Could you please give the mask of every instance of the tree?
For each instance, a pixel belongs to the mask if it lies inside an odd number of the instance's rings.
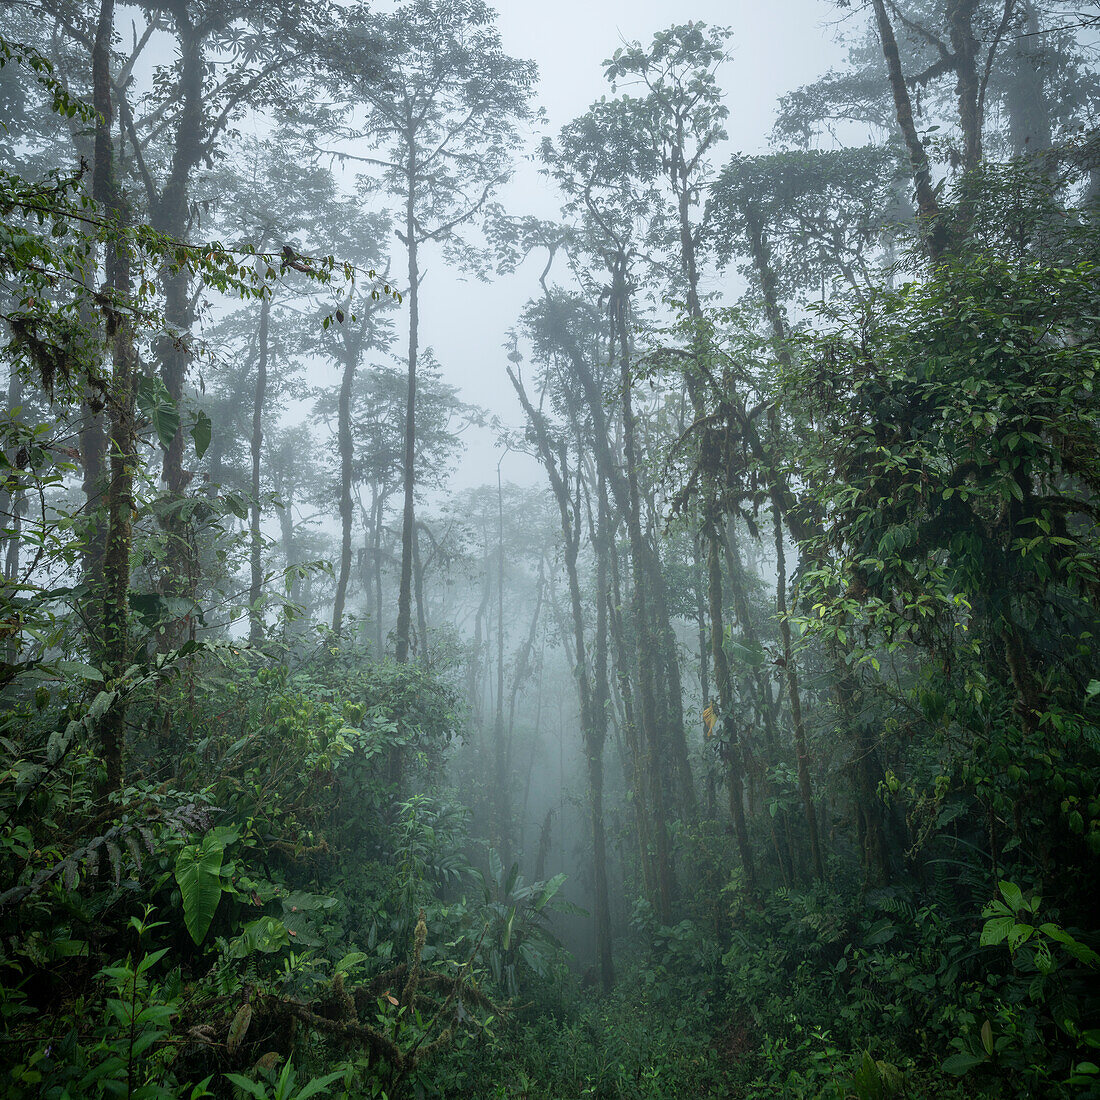
[[[1016,765],[979,796],[992,814],[1045,832],[1033,851],[1063,845],[1068,865],[1078,837],[1100,827],[1069,822],[1070,804],[1039,809],[1029,778],[1042,773],[1056,786],[1054,758],[1083,762],[1080,751],[1061,741],[1075,721],[1057,717],[1079,707],[1089,675],[1075,663],[1079,638],[1097,623],[1094,499],[1098,487],[1091,389],[1097,336],[1087,322],[1096,295],[1092,267],[1020,266],[985,257],[944,267],[928,284],[906,287],[875,302],[875,323],[860,328],[870,339],[858,346],[842,327],[825,356],[819,343],[790,381],[789,398],[823,414],[822,427],[832,442],[809,473],[812,490],[831,503],[820,562],[802,581],[823,637],[858,637],[853,663],[877,664],[876,645],[891,651],[918,646],[941,670],[922,699],[934,721],[956,729],[968,740],[993,729],[997,748],[986,748]]]
[[[329,424],[335,419],[340,469],[337,479],[341,518],[347,515],[347,526],[342,525],[342,544],[337,594],[342,614],[351,567],[352,522],[357,505],[365,537],[362,575],[368,610],[374,619],[376,645],[381,655],[385,616],[382,581],[389,502],[404,484],[403,413],[407,391],[407,370],[382,364],[355,374],[346,392],[342,384],[338,397],[327,391],[319,394],[314,408]],[[457,389],[442,381],[440,368],[430,347],[422,353],[418,387],[420,412],[417,436],[415,481],[421,492],[443,488],[462,445],[460,437],[466,426],[483,421],[482,411],[459,400]],[[346,329],[356,323],[349,319],[333,338],[332,346],[340,349]],[[423,652],[428,642],[420,629],[419,649]],[[340,593],[339,580],[343,577],[344,593]],[[352,505],[344,512],[345,499]]]
[[[397,234],[407,252],[408,384],[405,415],[403,509],[396,657],[400,664],[409,659],[415,520],[415,464],[420,292],[420,249],[438,242],[452,258],[463,258],[459,229],[483,212],[493,192],[507,176],[509,154],[518,141],[517,124],[528,116],[528,98],[537,73],[533,64],[516,60],[503,53],[491,10],[480,0],[415,0],[387,16],[376,16],[361,6],[344,12],[340,31],[341,49],[330,60],[347,84],[345,121],[335,135],[345,142],[364,138],[385,148],[384,156],[362,157],[337,148],[334,154],[382,170],[382,186],[404,204],[402,229]],[[386,79],[364,81],[361,62],[364,53],[372,55],[380,41],[386,45]],[[359,104],[368,107],[365,122],[354,117]]]
[[[110,478],[107,490],[107,522],[102,571],[100,630],[92,654],[108,684],[121,680],[132,655],[130,604],[132,530],[139,427],[136,411],[139,402],[162,443],[179,429],[179,410],[169,397],[138,375],[137,331],[163,333],[168,322],[155,304],[151,272],[169,261],[190,266],[212,288],[245,296],[263,294],[268,271],[274,276],[274,257],[266,256],[259,271],[219,245],[195,249],[133,222],[120,186],[111,123],[116,116],[111,104],[108,49],[114,5],[104,0],[99,16],[93,68],[96,102],[93,108],[71,97],[55,77],[50,63],[33,49],[0,41],[0,60],[28,65],[52,98],[54,110],[81,118],[95,127],[95,156],[91,196],[80,195],[81,177],[53,177],[33,184],[6,173],[0,205],[4,218],[4,251],[0,261],[15,307],[3,316],[12,338],[5,352],[18,367],[31,367],[48,398],[59,403],[92,399],[105,405],[108,426]],[[124,696],[116,686],[111,704],[97,717],[96,729],[103,765],[102,789],[115,790],[123,779]],[[88,272],[101,248],[106,257],[106,282],[95,293],[88,289]],[[105,335],[87,320],[103,314]],[[109,374],[100,360],[105,351],[111,365]],[[322,270],[302,265],[320,278]]]

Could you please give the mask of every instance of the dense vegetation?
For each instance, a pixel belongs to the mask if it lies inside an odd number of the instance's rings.
[[[618,48],[604,66],[609,90],[586,113],[534,142],[536,67],[506,55],[491,10],[476,0],[337,6],[282,0],[26,0],[0,16],[0,294],[9,385],[0,426],[0,1093],[14,1098],[307,1097],[1100,1097],[1096,876],[1100,846],[1100,80],[1091,50],[1100,16],[1053,0],[842,1],[848,63],[782,98],[769,151],[728,156],[737,125],[719,87],[731,32],[687,22]],[[421,291],[428,260],[437,269],[530,280],[532,295],[498,359],[502,409],[474,408],[446,378],[446,349],[422,346],[421,323],[442,297]],[[562,207],[553,221],[499,203],[511,166],[526,144]],[[447,483],[467,433],[496,433],[497,483],[454,492]],[[513,451],[538,461],[541,485],[507,484],[500,467]]]

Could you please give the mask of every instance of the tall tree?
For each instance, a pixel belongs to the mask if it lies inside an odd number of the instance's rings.
[[[366,139],[385,150],[370,158],[356,155],[338,142],[334,154],[380,169],[384,188],[404,203],[402,227],[397,234],[407,252],[408,381],[404,426],[404,471],[401,558],[395,656],[400,664],[409,660],[415,520],[415,456],[422,246],[442,244],[446,255],[461,262],[467,258],[458,231],[482,212],[494,191],[507,178],[510,153],[518,141],[517,124],[529,115],[528,99],[537,73],[533,64],[511,58],[503,51],[492,11],[480,0],[415,0],[386,15],[376,15],[360,5],[343,13],[339,39],[341,48],[331,61],[344,80],[348,116],[335,135],[346,142]],[[386,78],[364,80],[360,60],[364,51],[373,56],[380,41],[385,47]],[[360,104],[367,107],[365,120],[358,117]]]

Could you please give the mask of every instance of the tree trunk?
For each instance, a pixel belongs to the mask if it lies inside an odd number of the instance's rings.
[[[110,478],[107,491],[107,534],[103,565],[103,597],[99,662],[106,680],[115,681],[128,668],[130,648],[128,602],[132,532],[134,470],[138,462],[134,408],[137,365],[131,321],[125,310],[113,309],[108,313],[108,334],[112,340],[113,367],[106,404],[109,427]],[[112,117],[110,55],[113,32],[114,0],[102,0],[93,49],[93,104],[97,112],[93,195],[104,209],[108,219],[121,227],[128,218],[128,209],[118,181],[111,131]],[[98,735],[104,767],[103,793],[122,787],[125,725],[125,704],[119,699],[100,720]],[[106,284],[119,299],[129,299],[131,292],[131,270],[127,246],[107,247]]]
[[[945,240],[943,227],[940,223],[940,211],[931,180],[931,171],[926,151],[918,136],[913,116],[912,105],[902,69],[897,43],[884,0],[872,0],[889,81],[894,101],[897,121],[909,155],[919,215],[925,225],[927,245],[933,262],[938,261],[944,251]]]
[[[385,496],[379,491],[373,505],[373,560],[372,564],[373,572],[375,605],[374,609],[375,623],[376,658],[380,659],[383,653],[384,645],[383,620],[384,609],[382,575],[382,546],[383,520],[385,509]]]
[[[418,652],[420,661],[426,665],[430,660],[428,637],[428,628],[424,590],[424,569],[422,563],[420,549],[420,537],[421,523],[414,524],[413,555],[414,589],[417,617]]]
[[[503,507],[500,464],[498,462],[498,531],[497,564],[497,672],[496,703],[493,733],[495,776],[496,780],[494,798],[496,832],[503,865],[507,870],[512,863],[511,821],[504,714],[504,576]]]
[[[1037,60],[1037,54],[1041,52],[1039,19],[1033,0],[1024,0],[1023,6],[1026,37],[1017,38],[1011,60],[1010,76],[1005,92],[1005,100],[1008,111],[1009,138],[1013,154],[1017,156],[1039,157],[1050,149],[1053,143],[1053,128],[1051,118],[1051,105],[1044,83],[1044,70]]]
[[[333,611],[332,628],[334,633],[340,635],[351,566],[351,541],[353,510],[351,484],[352,478],[353,444],[351,426],[351,397],[354,378],[358,363],[358,348],[345,335],[343,372],[338,407],[338,448],[340,459],[340,492],[339,507],[341,523],[341,551]]]
[[[556,455],[544,418],[532,406],[517,375],[509,368],[508,373],[537,439],[541,461],[547,472],[559,510],[564,546],[564,555],[573,621],[574,669],[578,690],[582,731],[588,772],[594,859],[596,943],[597,963],[605,991],[609,991],[613,981],[609,897],[606,860],[606,842],[603,812],[603,755],[606,738],[609,691],[607,668],[607,557],[604,547],[608,524],[601,506],[599,528],[593,538],[597,553],[597,616],[595,650],[595,692],[589,678],[582,599],[577,563],[581,537],[580,517],[570,498],[567,480],[569,476],[565,448],[560,446]]]
[[[734,725],[732,687],[728,660],[725,653],[721,564],[719,556],[719,541],[710,519],[708,523],[708,586],[711,644],[720,719],[725,737],[724,754],[728,773],[730,809],[734,824],[735,836],[748,890],[752,891],[756,884],[756,869],[747,830],[743,801],[743,780],[742,776],[743,748]]]
[[[606,741],[610,692],[608,665],[609,540],[611,523],[606,504],[606,491],[601,478],[598,488],[598,525],[595,539],[597,555],[596,595],[597,605],[594,664],[594,689],[591,701],[591,718],[592,730],[586,754],[588,758],[594,853],[594,880],[597,966],[603,991],[610,993],[614,980],[605,828],[603,807],[604,789],[604,749]]]
[[[82,579],[88,591],[85,606],[89,636],[95,639],[99,630],[99,612],[102,601],[103,559],[106,547],[105,496],[108,481],[107,468],[107,438],[103,411],[86,401],[82,404],[79,443],[82,471],[82,487],[85,503],[85,531],[82,547]],[[92,324],[89,316],[85,323]],[[9,408],[13,406],[9,395]]]
[[[404,441],[402,539],[395,658],[398,663],[407,663],[411,622],[412,551],[414,522],[415,452],[416,373],[418,342],[418,287],[419,281],[417,229],[415,215],[415,185],[417,169],[414,143],[410,141],[407,169],[407,187],[405,241],[408,255],[408,295],[409,313],[408,380]]]
[[[778,505],[773,502],[772,510],[777,560],[776,602],[783,652],[783,663],[795,740],[799,789],[809,837],[811,858],[816,877],[824,882],[825,870],[819,841],[816,810],[811,781],[806,737],[801,708],[801,702],[786,602],[786,563],[783,542],[783,529]]]
[[[973,30],[973,19],[979,0],[950,0],[947,10],[948,31],[954,55],[957,80],[956,89],[959,117],[963,138],[963,168],[968,173],[979,165],[982,154],[981,120],[979,110],[979,78],[977,68],[978,43]]]
[[[257,646],[262,643],[264,620],[261,606],[263,575],[260,498],[264,403],[266,394],[268,363],[268,336],[271,301],[270,295],[265,293],[261,304],[258,341],[258,360],[253,409],[251,440],[251,480],[250,555],[251,576],[249,597],[250,645]]]
[[[657,916],[663,924],[671,923],[674,886],[661,769],[664,741],[657,722],[657,703],[655,695],[655,675],[659,654],[647,600],[649,573],[645,567],[648,551],[641,525],[641,504],[637,470],[638,455],[631,395],[630,363],[626,316],[627,300],[623,260],[616,267],[611,309],[618,339],[624,456],[627,484],[627,528],[633,560],[633,608],[637,638],[636,652],[642,726],[656,862]]]
[[[180,104],[169,176],[159,197],[151,204],[150,219],[154,229],[181,241],[187,236],[190,218],[190,176],[202,157],[204,35],[189,19],[186,4],[172,8],[180,49]],[[162,377],[170,398],[180,406],[190,354],[182,339],[190,330],[193,320],[190,296],[190,276],[186,265],[173,272],[169,266],[163,271],[164,317],[170,331],[156,341]],[[168,510],[164,526],[167,540],[162,588],[166,595],[194,599],[198,579],[196,554],[189,516],[179,507]],[[182,424],[163,454],[162,475],[169,496],[181,499],[192,474],[183,469],[184,431]],[[159,645],[163,649],[176,648],[194,632],[194,617],[190,612],[168,623]]]
[[[706,598],[703,574],[703,554],[701,537],[697,536],[694,543],[694,565],[697,608],[699,666],[698,671],[700,684],[701,704],[704,710],[711,705],[709,676],[710,654],[710,645],[708,639]],[[705,779],[705,812],[708,818],[714,818],[717,812],[716,799],[716,783],[713,769],[708,763]]]
[[[18,581],[21,540],[22,517],[26,509],[26,495],[20,484],[14,463],[16,456],[14,451],[7,456],[9,473],[5,479],[5,486],[0,503],[0,516],[10,532],[2,546],[3,550],[3,577],[10,582]],[[10,368],[7,395],[7,407],[9,411],[22,405],[22,379],[14,365]]]

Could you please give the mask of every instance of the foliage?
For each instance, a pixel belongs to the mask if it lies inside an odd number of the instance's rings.
[[[0,1091],[16,1100],[92,1097],[771,1097],[1062,1097],[1099,1095],[1094,878],[1100,847],[1100,488],[1096,76],[1072,32],[1030,3],[874,2],[874,34],[852,4],[850,64],[783,100],[775,149],[711,163],[733,119],[719,83],[730,31],[688,21],[623,46],[603,65],[612,93],[538,143],[536,160],[562,197],[561,225],[492,206],[529,120],[535,66],[506,56],[493,12],[479,0],[412,0],[392,10],[271,3],[142,5],[126,34],[109,0],[100,5],[18,4],[2,16],[0,100],[12,106],[0,174],[0,311],[9,381],[0,437]],[[537,449],[554,493],[490,486],[454,494],[417,520],[417,487],[442,493],[465,427],[488,426],[419,345],[421,262],[430,251],[480,276],[544,252],[540,291],[506,344],[507,372],[528,419],[525,433],[499,428],[505,451]],[[385,245],[395,224],[409,264],[404,295],[391,283]],[[721,270],[740,263],[748,293],[710,308]],[[386,366],[393,335],[393,308],[408,310],[407,361]],[[340,393],[305,386],[317,356],[341,368]],[[307,406],[336,424],[335,449],[293,415]],[[463,228],[488,219],[487,249]]]

